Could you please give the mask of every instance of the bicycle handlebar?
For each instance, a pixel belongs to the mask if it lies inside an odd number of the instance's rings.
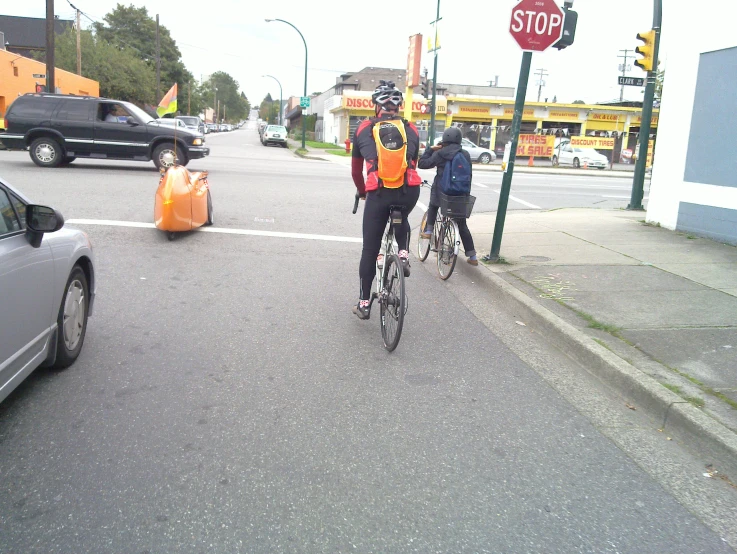
[[[354,214],[356,214],[360,198],[358,194],[355,195],[354,206],[352,212]]]

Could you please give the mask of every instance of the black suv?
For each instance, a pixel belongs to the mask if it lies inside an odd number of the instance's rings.
[[[77,157],[142,161],[153,161],[157,168],[168,167],[176,161],[181,165],[187,165],[190,159],[202,158],[209,155],[209,149],[202,146],[203,139],[199,135],[183,129],[161,124],[141,109],[131,103],[103,98],[52,94],[36,94],[30,93],[17,98],[9,108],[5,117],[6,133],[0,133],[0,140],[8,150],[29,148],[31,159],[38,165],[44,167],[55,167],[73,162]]]

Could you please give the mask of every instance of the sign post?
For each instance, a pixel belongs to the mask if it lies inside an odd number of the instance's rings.
[[[533,52],[542,52],[559,41],[563,35],[565,15],[562,9],[552,0],[520,0],[512,10],[510,26],[510,33],[524,51],[518,84],[511,132],[512,138],[508,162],[505,166],[490,255],[483,260],[494,262],[499,260],[500,249],[518,146],[521,125]]]
[[[645,85],[645,78],[630,77],[618,76],[618,84],[626,86],[636,86],[641,87]]]

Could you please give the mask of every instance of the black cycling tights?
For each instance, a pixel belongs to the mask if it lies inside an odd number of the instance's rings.
[[[394,189],[383,188],[378,191],[368,192],[366,197],[363,218],[363,250],[359,269],[360,285],[360,300],[369,300],[371,293],[371,287],[376,271],[375,266],[377,257],[379,253],[383,236],[390,213],[390,206],[402,207],[403,222],[399,232],[395,237],[400,250],[408,250],[410,227],[407,217],[418,201],[421,187],[417,186],[409,187]]]

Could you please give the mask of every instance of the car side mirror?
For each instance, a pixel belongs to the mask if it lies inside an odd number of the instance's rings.
[[[26,207],[26,227],[28,231],[29,240],[32,247],[39,248],[44,233],[52,233],[61,229],[64,224],[64,220],[63,215],[52,208],[45,206],[31,204]]]
[[[126,123],[132,126],[138,126],[138,122],[132,117],[130,116],[126,118]]]

